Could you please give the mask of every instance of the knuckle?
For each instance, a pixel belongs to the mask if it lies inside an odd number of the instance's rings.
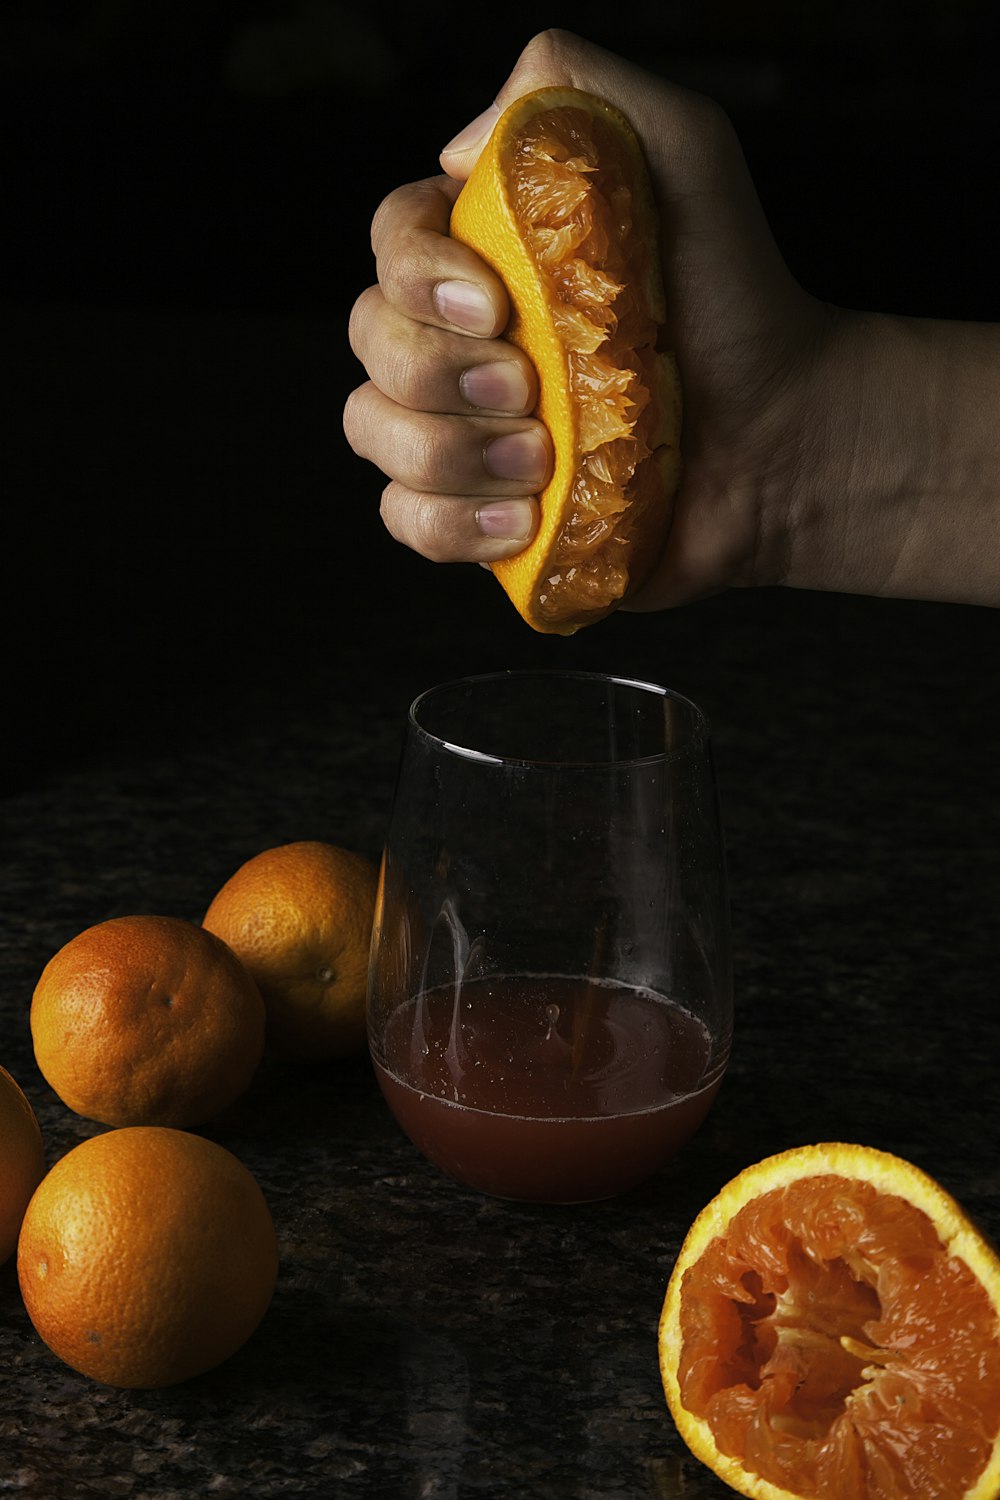
[[[405,185],[396,188],[385,196],[376,208],[372,219],[370,235],[372,247],[376,254],[386,234],[391,232],[391,227],[399,212],[399,206],[403,199],[406,189]]]
[[[410,530],[411,543],[422,555],[432,561],[449,561],[455,556],[455,545],[450,522],[454,505],[437,497],[417,492],[414,497],[410,512]]]
[[[724,167],[740,155],[740,148],[734,127],[724,107],[711,97],[685,88],[675,92],[675,148],[679,145],[692,161],[701,162],[707,167]]]
[[[348,322],[348,338],[351,349],[359,359],[363,359],[367,341],[366,335],[370,325],[374,301],[379,295],[378,287],[369,287],[358,296],[351,309]]]
[[[431,561],[442,562],[454,560],[456,553],[454,530],[454,507],[452,503],[439,496],[406,488],[394,482],[384,488],[380,508],[381,519],[387,530],[397,540]]]
[[[523,48],[519,63],[529,66],[533,70],[557,80],[569,81],[572,75],[572,65],[580,49],[578,39],[568,32],[558,27],[548,27],[534,34]]]
[[[387,351],[387,379],[391,392],[395,399],[411,409],[421,409],[427,406],[427,359],[415,343],[398,339]]]
[[[360,388],[356,388],[350,392],[345,401],[342,420],[345,434],[352,448],[358,452],[358,440],[360,433],[359,423],[360,419],[358,410],[360,397]]]
[[[422,266],[417,260],[411,244],[405,241],[393,244],[379,259],[379,281],[387,299],[391,304],[404,310],[416,308],[426,298],[421,298],[420,289],[426,278]]]
[[[389,314],[378,286],[367,289],[356,301],[349,316],[348,336],[351,349],[364,366],[371,382],[391,399],[415,410],[423,409],[434,380],[433,345],[428,343],[427,330],[412,320]]]
[[[453,445],[447,441],[447,429],[437,422],[426,421],[413,423],[410,435],[411,447],[409,462],[409,472],[415,488],[434,489],[441,474],[448,471]]]
[[[734,141],[734,131],[728,113],[718,101],[704,94],[690,92],[685,94],[689,128],[703,138],[708,146],[716,150],[729,149]]]
[[[394,482],[390,482],[383,490],[380,501],[380,516],[384,525],[391,535],[398,540],[402,540],[398,526],[397,517],[399,512],[398,487]]]

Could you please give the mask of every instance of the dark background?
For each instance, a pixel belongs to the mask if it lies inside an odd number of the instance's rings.
[[[813,292],[837,302],[913,313],[991,319],[998,316],[995,63],[1000,26],[993,3],[685,3],[506,7],[476,23],[463,8],[233,0],[102,0],[73,4],[13,0],[0,16],[0,137],[5,141],[2,202],[3,365],[9,384],[0,474],[5,497],[4,644],[10,713],[4,751],[18,777],[105,753],[109,745],[206,736],[255,716],[280,717],[308,700],[341,713],[384,691],[403,696],[434,674],[539,660],[626,667],[639,640],[669,667],[675,643],[720,642],[751,612],[840,643],[830,672],[850,671],[872,626],[849,606],[761,594],[704,603],[667,620],[617,619],[568,643],[535,638],[481,569],[435,567],[390,541],[376,515],[382,478],[350,453],[340,427],[344,396],[363,376],[346,343],[349,306],[373,275],[367,229],[378,200],[397,183],[437,171],[437,149],[490,101],[525,41],[544,24],[562,24],[722,101],[737,125],[769,217],[792,269]],[[940,649],[950,631],[978,639],[969,611],[911,609],[899,649]]]

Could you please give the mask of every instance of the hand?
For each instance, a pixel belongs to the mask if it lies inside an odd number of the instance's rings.
[[[601,94],[627,114],[644,143],[664,217],[664,267],[671,324],[685,398],[684,475],[666,553],[633,606],[659,607],[737,582],[778,581],[782,565],[781,514],[764,514],[769,486],[781,493],[777,408],[796,402],[794,367],[810,355],[819,316],[784,268],[767,231],[732,130],[721,112],[705,99],[661,82],[569,34],[549,31],[529,43],[491,110],[441,154],[447,176],[406,185],[387,197],[372,225],[379,282],[359,297],[351,319],[351,343],[371,379],[350,396],[344,428],[354,449],[391,476],[381,507],[386,526],[400,540],[433,559],[488,561],[521,550],[538,524],[534,495],[548,477],[552,449],[543,426],[529,416],[536,397],[535,374],[525,356],[501,337],[509,311],[503,285],[472,251],[446,237],[451,206],[502,107],[542,84],[567,83]]]
[[[665,82],[567,32],[549,31],[529,42],[493,106],[441,152],[445,175],[401,187],[383,202],[372,225],[379,283],[360,296],[351,317],[351,342],[371,379],[349,397],[343,422],[353,449],[389,475],[381,512],[393,536],[434,560],[488,561],[520,551],[537,527],[536,494],[548,477],[552,445],[532,412],[537,381],[525,356],[501,337],[509,311],[503,286],[473,252],[447,237],[450,208],[502,108],[542,85],[572,84],[603,96],[629,118],[643,143],[662,214],[662,251],[671,344],[677,355],[684,398],[683,474],[663,555],[628,608],[670,607],[731,586],[786,583],[805,587],[995,602],[1000,590],[998,491],[983,480],[1000,469],[994,414],[1000,401],[1000,350],[995,330],[841,312],[808,295],[791,276],[769,232],[735,133],[722,111],[708,99]],[[942,496],[926,493],[929,475],[936,475]]]

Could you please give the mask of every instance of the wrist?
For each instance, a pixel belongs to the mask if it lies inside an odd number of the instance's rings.
[[[1000,331],[992,327],[831,309],[803,388],[798,419],[798,455],[785,504],[787,565],[782,581],[794,587],[983,604],[1000,604]]]

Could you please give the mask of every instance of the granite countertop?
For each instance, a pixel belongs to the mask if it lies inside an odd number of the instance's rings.
[[[891,1149],[933,1172],[995,1236],[1000,1230],[995,1068],[1000,1043],[997,674],[1000,616],[981,610],[772,592],[736,593],[656,619],[621,615],[567,642],[532,637],[480,569],[435,569],[379,540],[381,567],[399,574],[372,610],[361,591],[349,619],[315,608],[299,643],[188,689],[174,673],[161,696],[81,690],[68,719],[43,691],[59,664],[37,657],[16,723],[22,748],[3,784],[0,925],[0,1059],[25,1087],[42,1125],[50,1162],[96,1128],[68,1113],[39,1076],[31,1052],[26,1010],[44,961],[82,927],[117,913],[155,911],[198,919],[218,885],[252,852],[294,838],[319,837],[377,854],[389,804],[406,703],[424,685],[465,671],[557,661],[654,677],[696,698],[712,720],[729,847],[736,978],[736,1042],[716,1109],[683,1155],[643,1187],[613,1202],[578,1208],[521,1207],[457,1188],[416,1155],[387,1112],[366,1058],[308,1067],[266,1063],[246,1097],[210,1133],[247,1163],[265,1190],[280,1234],[281,1272],[272,1308],[249,1344],[216,1371],[164,1392],[124,1392],[95,1385],[61,1365],[35,1337],[20,1302],[12,1263],[0,1268],[0,1492],[31,1500],[337,1497],[522,1497],[526,1500],[720,1500],[729,1492],[686,1452],[665,1409],[656,1363],[656,1325],[667,1278],[688,1223],[719,1186],[746,1163],[797,1143],[843,1138]]]

